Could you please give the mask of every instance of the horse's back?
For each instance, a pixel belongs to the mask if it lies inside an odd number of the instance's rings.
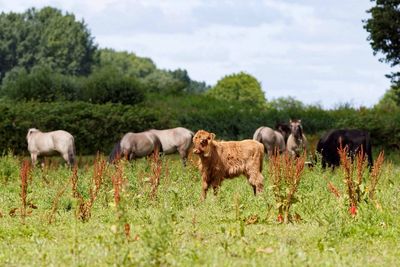
[[[167,154],[176,152],[179,148],[183,146],[185,147],[189,147],[191,143],[192,138],[194,134],[193,132],[185,128],[181,127],[176,128],[160,130],[155,129],[149,130],[149,131],[157,136],[161,143],[163,152]]]
[[[148,155],[152,153],[156,148],[160,149],[161,143],[158,138],[155,134],[151,132],[147,132],[135,133],[130,132],[125,134],[120,142],[121,153],[128,154],[133,153],[135,157],[143,157]]]
[[[62,130],[59,130],[51,132],[48,133],[52,140],[54,148],[60,152],[66,152],[71,149],[74,145],[74,138],[69,132]]]

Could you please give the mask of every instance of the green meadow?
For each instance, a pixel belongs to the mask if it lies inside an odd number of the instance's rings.
[[[264,163],[265,188],[263,194],[254,197],[251,187],[243,176],[223,182],[220,192],[215,196],[210,190],[204,203],[200,199],[201,181],[194,157],[185,169],[177,156],[164,156],[158,165],[150,159],[145,159],[113,165],[91,158],[80,160],[76,176],[71,169],[55,160],[48,161],[44,168],[37,166],[26,175],[26,185],[21,187],[22,159],[9,154],[0,158],[0,266],[234,266],[396,266],[400,255],[400,184],[399,180],[400,168],[390,159],[386,159],[381,169],[374,200],[365,199],[358,203],[356,216],[349,214],[349,202],[343,169],[324,170],[318,165],[304,169],[290,212],[293,216],[289,223],[278,222],[278,212],[268,159]],[[366,170],[363,175],[363,185],[369,186],[370,173]],[[339,196],[335,195],[328,187],[329,181],[337,189]],[[87,203],[96,195],[89,209]]]

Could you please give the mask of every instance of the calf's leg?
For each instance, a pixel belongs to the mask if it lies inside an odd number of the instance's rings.
[[[203,179],[202,184],[201,200],[204,201],[206,197],[207,192],[209,187],[209,185],[206,180]]]
[[[250,184],[252,185],[253,189],[255,195],[263,192],[263,182],[264,178],[262,174],[259,172],[253,171],[255,172],[250,172],[247,177]]]

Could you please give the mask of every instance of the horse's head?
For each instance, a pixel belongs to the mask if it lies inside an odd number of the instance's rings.
[[[301,120],[290,120],[289,124],[290,126],[291,134],[297,139],[301,139],[303,135],[303,131],[301,123]]]
[[[199,130],[195,135],[193,138],[193,145],[194,143],[193,153],[197,154],[202,155],[205,157],[209,157],[211,155],[211,151],[213,147],[213,141],[215,137],[215,134],[203,130]]]

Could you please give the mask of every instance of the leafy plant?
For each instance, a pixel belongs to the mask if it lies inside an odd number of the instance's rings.
[[[270,157],[270,171],[273,183],[273,190],[278,211],[278,222],[283,223],[281,222],[288,223],[298,216],[298,215],[292,218],[290,214],[290,209],[293,203],[296,201],[295,194],[297,192],[301,179],[306,159],[306,153],[304,152],[300,157],[296,158],[293,157],[287,152],[282,155],[278,153],[274,153]]]

